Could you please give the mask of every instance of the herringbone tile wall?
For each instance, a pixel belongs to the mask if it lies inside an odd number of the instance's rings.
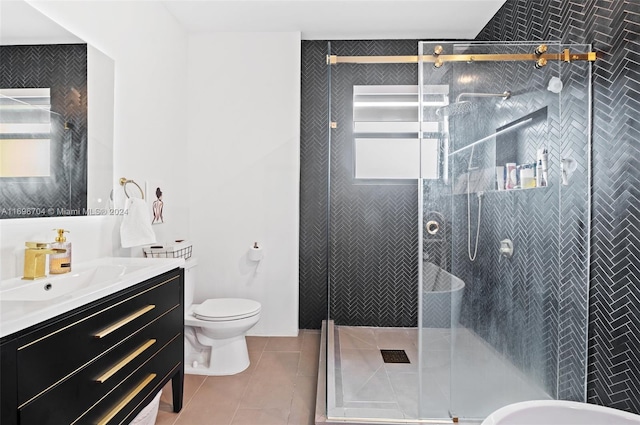
[[[331,69],[332,119],[338,122],[338,128],[332,131],[331,152],[331,193],[330,230],[327,240],[327,165],[328,157],[327,136],[327,83],[325,59],[328,44],[323,41],[304,41],[302,52],[301,166],[302,170],[300,244],[300,328],[318,328],[330,309],[330,316],[338,324],[377,326],[415,326],[417,319],[417,278],[418,266],[417,243],[417,185],[374,185],[361,184],[353,179],[352,132],[352,109],[353,85],[389,84],[394,85],[417,84],[417,69],[415,65],[342,65]],[[395,40],[391,41],[348,41],[332,42],[332,53],[340,55],[402,55],[415,54],[417,41]],[[331,244],[329,267],[330,297],[327,306],[327,243]]]
[[[0,208],[5,208],[6,214],[0,214],[0,218],[9,218],[24,217],[24,214],[17,214],[13,208],[34,208],[43,213],[36,215],[41,217],[56,216],[59,209],[84,211],[87,204],[87,47],[83,44],[71,44],[67,45],[0,46],[0,88],[33,88],[46,87],[51,88],[51,104],[52,110],[61,114],[74,127],[70,130],[63,130],[64,121],[52,118],[54,131],[58,135],[57,142],[51,142],[52,178],[9,179],[5,178],[0,186]]]
[[[299,308],[299,329],[320,329],[322,320],[327,319],[328,307],[327,277],[328,273],[327,253],[328,241],[327,199],[328,183],[327,169],[329,160],[328,153],[328,98],[327,67],[324,61],[327,51],[327,43],[323,41],[303,41],[301,52],[301,147],[300,215],[299,282],[300,287]]]
[[[640,214],[640,90],[640,74],[637,63],[640,59],[640,3],[636,0],[578,0],[569,2],[560,0],[508,0],[480,34],[479,39],[508,41],[558,39],[566,43],[591,43],[600,56],[593,66],[592,217],[589,295],[589,309],[587,399],[591,402],[640,413]],[[587,83],[587,75],[570,80],[569,89],[580,88]],[[580,112],[561,123],[563,129],[571,128],[575,120],[580,120]],[[561,337],[560,344],[570,350],[580,349]],[[568,277],[572,272],[570,264],[562,263],[561,268]],[[561,292],[574,290],[563,281]],[[575,323],[562,323],[559,328],[575,326]]]

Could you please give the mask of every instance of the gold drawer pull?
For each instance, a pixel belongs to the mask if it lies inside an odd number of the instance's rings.
[[[103,338],[122,327],[151,310],[155,308],[155,305],[147,305],[112,325],[106,328],[94,335],[95,338]]]
[[[130,392],[111,410],[102,418],[98,421],[97,425],[105,425],[114,417],[134,398],[156,377],[157,374],[151,373]]]
[[[132,352],[110,369],[98,378],[95,381],[99,383],[103,383],[116,373],[123,368],[134,359],[156,342],[156,339],[151,339],[145,343]]]

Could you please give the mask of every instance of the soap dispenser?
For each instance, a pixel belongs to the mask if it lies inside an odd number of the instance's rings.
[[[49,255],[49,268],[50,274],[61,274],[71,272],[71,243],[66,241],[64,234],[68,230],[60,229],[53,229],[58,232],[58,236],[55,238],[55,242],[51,244],[51,248],[60,249],[64,249],[65,252]]]

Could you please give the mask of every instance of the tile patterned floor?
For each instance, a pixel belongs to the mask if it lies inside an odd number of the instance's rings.
[[[171,409],[171,389],[170,384],[165,387],[162,394],[156,425],[312,425],[314,421],[319,350],[320,346],[320,330],[301,330],[298,337],[247,337],[251,365],[242,373],[231,376],[212,377],[195,375],[185,375],[183,410],[179,413],[173,413]]]
[[[454,333],[448,329],[423,328],[423,349],[422,374],[419,373],[418,344],[417,328],[375,328],[338,326],[336,340],[335,405],[329,407],[331,417],[404,419],[429,418],[450,418],[449,409],[460,417],[483,418],[498,408],[518,401],[550,398],[545,392],[535,386],[512,365],[475,334],[463,328],[457,328]],[[411,364],[391,364],[383,362],[380,349],[404,349],[410,360]],[[421,379],[423,396],[419,412],[418,397]]]
[[[315,330],[301,330],[298,337],[247,337],[251,366],[245,371],[234,376],[212,377],[186,374],[183,410],[178,414],[171,412],[171,388],[169,384],[163,389],[156,425],[313,425],[314,421],[320,332]],[[371,418],[378,417],[405,419],[418,417],[418,395],[419,381],[417,328],[385,328],[339,327],[338,384],[336,388],[337,402],[331,416]],[[422,385],[424,397],[421,417],[446,418],[450,407],[465,411],[487,410],[486,414],[505,404],[526,399],[549,398],[545,393],[531,385],[515,370],[473,334],[464,329],[458,329],[453,337],[457,353],[453,358],[458,370],[451,374],[451,331],[438,329],[426,329],[422,335],[425,355],[422,366]],[[405,349],[411,364],[384,364],[379,349]],[[452,402],[449,397],[452,378],[459,392]]]

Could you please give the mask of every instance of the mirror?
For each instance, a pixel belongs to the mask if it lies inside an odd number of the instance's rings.
[[[0,219],[63,216],[108,215],[113,183],[113,125],[114,63],[112,59],[66,30],[23,1],[2,2],[0,17]]]

